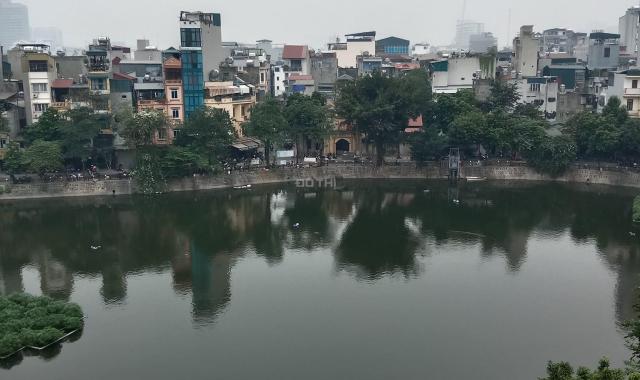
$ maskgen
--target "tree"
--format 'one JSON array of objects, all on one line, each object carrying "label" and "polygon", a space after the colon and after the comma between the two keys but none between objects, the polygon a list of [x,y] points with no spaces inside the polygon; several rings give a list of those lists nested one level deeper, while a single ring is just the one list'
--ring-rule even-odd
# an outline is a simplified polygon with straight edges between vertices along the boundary
[{"label": "tree", "polygon": [[545,137],[540,144],[525,152],[525,157],[531,166],[540,172],[556,177],[564,173],[576,159],[576,146],[572,138],[566,135],[551,137]]},{"label": "tree", "polygon": [[376,71],[372,75],[359,78],[353,82],[348,82],[339,89],[335,106],[337,114],[359,131],[365,134],[368,140],[374,143],[377,157],[376,162],[379,167],[383,164],[386,144],[394,144],[398,142],[402,133],[407,125],[409,118],[415,117],[429,109],[431,100],[430,86],[425,72],[416,71],[399,78],[389,78]]},{"label": "tree", "polygon": [[612,96],[607,103],[603,109],[602,113],[604,117],[611,118],[617,126],[621,126],[627,121],[628,117],[628,111],[623,107],[619,98],[615,96]]},{"label": "tree", "polygon": [[480,111],[473,91],[467,90],[462,90],[452,94],[439,94],[432,104],[431,111],[425,119],[430,125],[432,124],[441,130],[446,133],[454,119],[459,116],[471,112],[478,112]]},{"label": "tree", "polygon": [[43,175],[47,172],[56,171],[63,168],[62,150],[59,144],[55,142],[36,140],[28,147],[24,153],[24,165],[33,172]]},{"label": "tree", "polygon": [[483,134],[486,129],[487,121],[485,115],[478,111],[463,114],[455,118],[450,127],[448,136],[451,146],[467,147],[473,145],[480,145]]},{"label": "tree", "polygon": [[619,145],[620,138],[622,131],[622,126],[617,124],[618,119],[610,107],[609,113],[601,115],[587,112],[580,113],[571,118],[566,124],[564,131],[572,136],[575,140],[579,157],[594,158],[609,158],[614,156]]},{"label": "tree", "polygon": [[269,98],[264,101],[256,105],[252,110],[250,120],[243,126],[246,135],[255,137],[263,141],[265,148],[265,157],[267,166],[270,165],[271,150],[275,147],[284,143],[288,136],[288,122],[284,115],[282,106],[280,102],[273,98]]},{"label": "tree", "polygon": [[631,119],[625,123],[620,136],[620,148],[622,153],[627,157],[636,159],[640,158],[640,121]]},{"label": "tree", "polygon": [[[295,94],[287,98],[286,106],[284,112],[289,128],[288,135],[293,139],[297,145],[302,141],[307,139],[317,141],[323,139],[332,127],[332,120],[328,109],[325,104],[326,100],[321,94],[317,94],[310,97],[299,94]],[[297,149],[298,154],[301,151]]]},{"label": "tree", "polygon": [[48,108],[38,119],[35,123],[25,130],[24,135],[25,140],[28,144],[38,140],[48,141],[50,142],[62,140],[62,129],[64,121],[64,118],[60,112],[53,108]]},{"label": "tree", "polygon": [[176,141],[176,145],[189,148],[207,158],[208,163],[210,167],[216,164],[226,156],[229,147],[236,137],[235,129],[227,111],[218,109],[206,108],[202,107],[191,113],[180,132]]},{"label": "tree", "polygon": [[153,110],[146,110],[135,113],[122,114],[124,127],[122,131],[122,135],[130,146],[137,147],[152,145],[155,133],[160,130],[166,130],[168,127],[168,121],[165,114],[161,111]]},{"label": "tree", "polygon": [[539,380],[640,380],[640,373],[632,371],[626,371],[619,369],[614,369],[610,368],[610,361],[606,358],[602,358],[599,362],[598,367],[594,372],[584,367],[580,367],[576,372],[568,362],[549,362],[547,366],[547,377]]},{"label": "tree", "polygon": [[206,170],[208,163],[206,157],[189,148],[177,146],[170,146],[167,150],[161,160],[161,171],[168,177],[182,177],[191,175],[201,170]]},{"label": "tree", "polygon": [[105,122],[100,119],[100,115],[96,115],[90,108],[81,108],[68,111],[65,115],[67,120],[62,125],[60,129],[61,135],[61,144],[64,158],[68,160],[79,160],[84,168],[88,160],[95,150],[94,141],[99,134],[101,129],[106,128]]},{"label": "tree", "polygon": [[542,111],[540,111],[539,107],[532,103],[518,103],[515,107],[513,113],[516,116],[525,117],[531,119],[540,120],[544,120],[544,115]]},{"label": "tree", "polygon": [[418,162],[424,162],[439,159],[441,155],[448,145],[448,141],[447,136],[441,133],[434,128],[427,127],[421,132],[412,134],[409,138],[411,145],[411,151],[412,159]]},{"label": "tree", "polygon": [[509,111],[513,110],[520,98],[518,91],[517,85],[497,80],[494,80],[490,90],[490,95],[487,104],[490,111],[502,110],[503,111]]},{"label": "tree", "polygon": [[10,142],[8,146],[4,159],[4,168],[8,173],[12,175],[18,173],[22,171],[24,167],[23,160],[24,162],[23,154],[18,143],[14,142]]}]

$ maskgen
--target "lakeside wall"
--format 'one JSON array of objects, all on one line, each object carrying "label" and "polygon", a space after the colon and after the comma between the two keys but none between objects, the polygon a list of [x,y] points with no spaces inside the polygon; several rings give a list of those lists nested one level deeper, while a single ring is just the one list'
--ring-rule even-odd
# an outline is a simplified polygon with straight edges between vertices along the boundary
[{"label": "lakeside wall", "polygon": [[[321,184],[334,179],[447,179],[447,170],[436,167],[418,168],[411,166],[388,166],[381,168],[366,166],[353,166],[341,165],[316,168],[292,169],[292,168],[267,171],[241,172],[229,175],[192,177],[171,181],[168,185],[168,192],[208,190],[230,188],[236,186],[301,182],[305,180],[309,183]],[[550,181],[597,184],[640,188],[640,172],[628,171],[589,169],[575,167],[569,170],[563,176],[553,179],[525,166],[481,166],[477,167],[462,167],[461,177],[480,177],[492,180],[521,181]],[[91,181],[19,184],[0,184],[0,200],[66,197],[128,195],[136,193],[135,181],[130,180],[110,180],[106,181]]]}]

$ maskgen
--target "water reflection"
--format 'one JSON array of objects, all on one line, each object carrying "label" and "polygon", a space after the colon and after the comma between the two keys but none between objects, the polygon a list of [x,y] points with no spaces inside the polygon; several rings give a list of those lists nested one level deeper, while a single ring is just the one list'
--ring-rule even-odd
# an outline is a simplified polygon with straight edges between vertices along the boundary
[{"label": "water reflection", "polygon": [[[577,244],[595,242],[605,264],[617,274],[616,313],[619,322],[631,317],[640,268],[638,241],[629,235],[631,192],[615,190],[576,189],[558,185],[512,186],[479,185],[451,190],[442,184],[367,184],[353,185],[342,191],[301,192],[294,189],[261,189],[250,192],[228,192],[169,195],[155,199],[133,198],[39,201],[0,205],[0,293],[7,294],[24,290],[22,269],[28,266],[38,269],[42,293],[68,301],[78,277],[95,277],[101,280],[99,295],[106,305],[118,305],[127,299],[127,278],[141,273],[171,271],[174,291],[179,295],[191,297],[193,320],[198,324],[212,324],[224,311],[232,297],[231,276],[235,264],[245,255],[259,255],[270,265],[280,265],[287,251],[315,252],[323,249],[333,253],[337,271],[345,271],[359,280],[375,281],[388,276],[402,276],[408,279],[423,273],[420,256],[428,254],[427,245],[438,246],[449,244],[478,248],[484,258],[503,257],[506,271],[515,274],[526,264],[529,243],[534,235],[555,240],[568,233]],[[93,251],[90,246],[102,246]]]}]

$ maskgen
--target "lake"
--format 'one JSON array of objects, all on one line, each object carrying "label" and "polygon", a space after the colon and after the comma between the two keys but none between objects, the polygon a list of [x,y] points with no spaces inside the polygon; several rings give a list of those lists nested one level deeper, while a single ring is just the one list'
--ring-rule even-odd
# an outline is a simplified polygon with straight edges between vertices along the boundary
[{"label": "lake", "polygon": [[599,358],[606,355],[619,367],[629,356],[621,324],[633,316],[640,276],[640,237],[631,236],[631,205],[636,190],[552,184],[476,183],[450,187],[444,182],[349,182],[339,190],[304,190],[293,187],[261,187],[248,190],[169,194],[153,198],[135,197],[64,199],[0,203],[0,294],[24,291],[79,303],[87,316],[82,335],[40,356],[26,356],[3,364],[1,379],[340,379],[533,379],[543,376],[548,359],[595,367]]}]

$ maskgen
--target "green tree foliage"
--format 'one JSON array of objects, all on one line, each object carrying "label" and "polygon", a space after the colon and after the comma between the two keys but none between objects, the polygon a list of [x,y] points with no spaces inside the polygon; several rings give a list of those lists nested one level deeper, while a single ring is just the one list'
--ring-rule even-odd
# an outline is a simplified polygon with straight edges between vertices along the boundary
[{"label": "green tree foliage", "polygon": [[483,139],[483,135],[487,129],[487,120],[485,114],[479,111],[474,111],[459,115],[452,121],[449,131],[449,137],[451,145],[458,146],[466,146],[480,144]]},{"label": "green tree foliage", "polygon": [[520,98],[518,91],[517,85],[495,80],[492,84],[489,98],[487,102],[488,111],[510,111],[514,109]]},{"label": "green tree foliage", "polygon": [[439,159],[448,145],[448,140],[446,135],[439,133],[439,131],[434,128],[425,128],[424,131],[410,135],[411,151],[412,159],[418,162],[424,162]]},{"label": "green tree foliage", "polygon": [[628,113],[621,103],[620,99],[616,96],[612,96],[608,101],[604,108],[603,107],[602,115],[607,118],[610,118],[612,122],[619,126],[623,125],[627,121],[628,117]]},{"label": "green tree foliage", "polygon": [[167,177],[182,177],[189,176],[200,171],[208,171],[208,162],[205,156],[187,147],[177,146],[170,146],[166,151],[161,160],[161,167],[163,174]]},{"label": "green tree foliage", "polygon": [[540,172],[554,176],[558,176],[564,173],[576,159],[576,147],[574,142],[570,136],[563,135],[552,137],[544,137],[540,144],[532,148],[525,153],[525,157],[531,166]]},{"label": "green tree foliage", "polygon": [[320,94],[315,94],[311,97],[300,94],[295,94],[287,98],[284,114],[289,127],[288,132],[288,136],[298,144],[305,139],[313,140],[317,141],[323,139],[329,132],[332,127],[332,120],[331,115],[326,105],[326,99]]},{"label": "green tree foliage", "polygon": [[431,110],[425,118],[428,125],[432,125],[446,133],[456,117],[472,112],[481,112],[472,90],[461,90],[454,94],[441,94],[436,97],[432,105]]},{"label": "green tree foliage", "polygon": [[611,369],[609,360],[606,357],[600,360],[597,369],[593,371],[587,368],[581,366],[576,372],[569,363],[565,362],[549,362],[547,366],[547,377],[539,380],[640,380],[640,373],[618,369]]},{"label": "green tree foliage", "polygon": [[29,144],[37,140],[50,141],[50,142],[57,141],[61,141],[63,138],[62,125],[64,122],[64,116],[54,108],[48,108],[38,119],[35,123],[25,130],[24,135],[25,141]]},{"label": "green tree foliage", "polygon": [[36,140],[24,151],[24,164],[30,171],[42,175],[47,172],[51,172],[63,169],[63,160],[61,146],[56,142]]},{"label": "green tree foliage", "polygon": [[134,177],[139,190],[142,194],[149,195],[159,193],[165,190],[166,184],[160,160],[160,153],[159,148],[153,147],[140,147],[136,156],[136,164],[134,172]]},{"label": "green tree foliage", "polygon": [[640,158],[640,120],[630,119],[624,125],[621,132],[620,137],[620,150],[623,155],[627,157],[636,158]]},{"label": "green tree foliage", "polygon": [[142,111],[135,113],[121,114],[123,127],[121,134],[130,146],[135,147],[147,146],[152,144],[155,134],[160,130],[166,130],[169,126],[167,117],[163,112],[155,110],[151,110],[147,111]]},{"label": "green tree foliage", "polygon": [[66,119],[60,128],[62,137],[61,141],[61,145],[65,159],[74,160],[80,160],[84,167],[87,161],[94,152],[94,140],[101,130],[107,127],[107,123],[96,114],[89,108],[80,108],[68,111],[65,115]]},{"label": "green tree foliage", "polygon": [[[265,149],[265,157],[267,165],[270,165],[271,152],[273,148],[280,145],[286,141],[288,137],[289,128],[287,119],[285,117],[282,105],[279,101],[273,98],[269,98],[264,101],[256,105],[252,110],[250,120],[244,124],[244,131],[246,135],[255,137],[259,139],[264,143]],[[316,99],[317,104],[323,104],[323,99]]]},{"label": "green tree foliage", "polygon": [[37,297],[25,294],[15,294],[8,297],[0,297],[0,356],[6,356],[26,346],[37,347],[44,347],[58,340],[67,333],[83,327],[83,313],[78,305],[54,300],[47,297]]},{"label": "green tree foliage", "polygon": [[368,140],[374,143],[376,150],[378,166],[382,165],[384,157],[386,144],[396,144],[400,139],[401,135],[407,124],[409,119],[429,110],[431,99],[430,85],[426,73],[418,70],[400,78],[387,77],[377,72],[348,83],[339,89],[335,107],[337,114],[367,136]]},{"label": "green tree foliage", "polygon": [[24,170],[24,159],[22,150],[20,148],[19,144],[15,142],[11,142],[8,146],[4,159],[3,164],[3,168],[10,174],[15,174],[19,173]]},{"label": "green tree foliage", "polygon": [[200,108],[192,113],[186,121],[175,142],[177,146],[188,147],[194,152],[206,158],[209,166],[213,166],[217,165],[227,156],[229,147],[236,137],[235,129],[229,115],[225,110],[206,108]]}]

